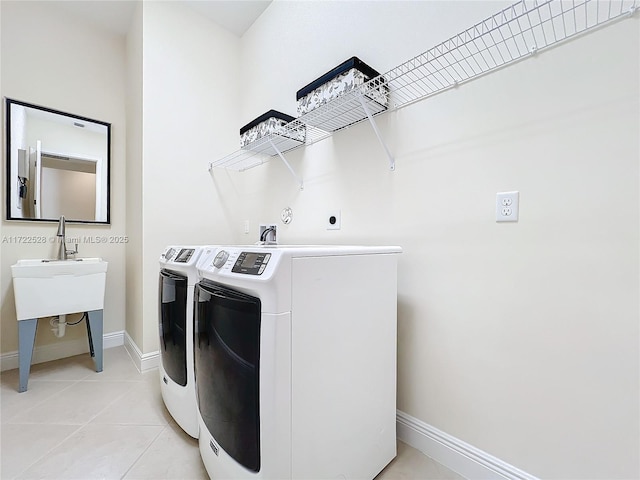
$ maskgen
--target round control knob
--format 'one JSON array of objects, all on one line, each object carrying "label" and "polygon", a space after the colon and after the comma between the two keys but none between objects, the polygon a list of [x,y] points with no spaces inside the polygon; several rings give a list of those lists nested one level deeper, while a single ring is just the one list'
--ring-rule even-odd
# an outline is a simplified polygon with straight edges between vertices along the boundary
[{"label": "round control knob", "polygon": [[222,268],[225,264],[229,256],[228,252],[224,250],[221,250],[215,257],[213,261],[213,266],[217,268]]}]

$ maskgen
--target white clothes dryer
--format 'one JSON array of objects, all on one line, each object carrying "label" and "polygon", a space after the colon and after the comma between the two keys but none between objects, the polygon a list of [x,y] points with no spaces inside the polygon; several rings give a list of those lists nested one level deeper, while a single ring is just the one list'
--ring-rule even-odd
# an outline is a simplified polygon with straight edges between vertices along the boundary
[{"label": "white clothes dryer", "polygon": [[161,362],[159,367],[161,391],[165,405],[177,424],[190,436],[197,438],[199,432],[193,368],[193,291],[198,278],[196,264],[202,252],[207,250],[206,246],[168,246],[160,256],[159,293],[159,326]]},{"label": "white clothes dryer", "polygon": [[202,279],[196,284],[194,294],[194,362],[200,433],[199,446],[204,465],[211,478],[238,479],[372,479],[396,456],[396,411],[397,259],[401,247],[327,246],[221,246],[200,258],[198,269]]}]

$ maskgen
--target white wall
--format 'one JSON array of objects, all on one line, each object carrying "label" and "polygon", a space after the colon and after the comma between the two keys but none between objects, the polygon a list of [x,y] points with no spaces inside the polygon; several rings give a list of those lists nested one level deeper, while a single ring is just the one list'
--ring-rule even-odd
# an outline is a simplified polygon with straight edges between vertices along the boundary
[{"label": "white wall", "polygon": [[[2,55],[2,51],[0,47],[0,92],[2,92],[2,60],[1,62]],[[2,10],[0,7],[0,40],[2,37]],[[3,290],[3,282],[4,280],[0,272],[0,292],[4,291]],[[3,233],[3,224],[4,223],[0,222],[0,235],[4,234]],[[0,248],[0,266],[2,266],[2,251]],[[3,141],[6,142],[5,134],[3,131],[2,135]],[[6,196],[5,188],[7,188],[3,186],[3,192]],[[4,109],[3,112],[3,122],[5,117],[4,114]],[[6,162],[2,164],[6,167]],[[3,145],[7,145],[4,142]],[[5,180],[4,176],[2,180]],[[5,213],[6,216],[6,210]],[[1,312],[1,306],[0,309]]]},{"label": "white wall", "polygon": [[[122,37],[103,31],[57,8],[50,2],[1,1],[0,5],[2,13],[1,44],[1,96],[11,98],[112,123],[111,202],[111,226],[98,226],[67,224],[67,235],[72,237],[125,235],[125,107],[125,43]],[[7,241],[1,244],[2,263],[0,267],[1,336],[0,351],[4,354],[17,351],[17,329],[10,266],[21,258],[50,258],[56,255],[56,243],[37,244]],[[80,256],[100,256],[109,262],[105,299],[104,320],[104,333],[124,331],[125,282],[124,263],[125,248],[123,244],[94,244],[79,244]],[[2,239],[10,239],[18,237],[41,236],[49,237],[55,234],[56,224],[35,222],[7,222],[3,212]],[[56,340],[43,320],[36,341],[36,348],[86,338],[86,330],[81,327],[67,329],[65,340]],[[56,82],[43,81],[43,71]]]},{"label": "white wall", "polygon": [[[399,268],[398,408],[540,478],[638,478],[639,472],[639,216],[639,19],[633,17],[413,106],[378,117],[380,129],[396,159],[397,171],[389,171],[385,155],[368,124],[359,124],[324,141],[286,155],[306,183],[302,192],[279,159],[240,174],[219,170],[213,172],[214,184],[239,240],[254,242],[258,222],[278,222],[281,243],[335,243],[400,244],[404,249]],[[390,69],[501,9],[503,3],[479,2],[274,2],[243,38],[243,93],[239,126],[271,108],[294,113],[296,90],[354,54],[381,71]],[[520,222],[513,224],[495,223],[495,194],[511,190],[520,190]],[[325,215],[336,208],[342,210],[342,230],[326,231]],[[294,219],[287,227],[278,221],[281,209],[292,206]],[[244,219],[251,221],[251,235],[242,235]]]},{"label": "white wall", "polygon": [[126,249],[126,280],[127,284],[126,307],[126,331],[136,344],[141,346],[143,334],[142,311],[142,250],[143,246],[142,223],[142,203],[143,199],[142,182],[142,92],[143,85],[142,39],[142,3],[138,3],[126,39],[126,119],[127,131],[126,158],[126,194],[127,202],[126,229],[129,240]]},{"label": "white wall", "polygon": [[[86,219],[95,217],[96,181],[96,173],[90,173],[54,168],[42,167],[42,180],[41,205],[43,218],[58,218],[64,214],[66,219]],[[69,246],[73,247],[72,241]],[[78,199],[83,199],[79,203]]]},{"label": "white wall", "polygon": [[132,162],[141,162],[141,184],[131,188],[139,188],[142,196],[141,233],[142,240],[135,254],[141,257],[142,277],[136,277],[131,287],[141,290],[142,302],[139,309],[130,313],[142,320],[143,331],[136,327],[136,343],[143,353],[158,351],[157,305],[158,260],[165,246],[171,244],[213,244],[230,242],[229,224],[206,169],[208,160],[215,158],[236,145],[235,127],[237,123],[239,39],[178,2],[144,2],[142,10],[142,136],[141,157],[128,159]]}]

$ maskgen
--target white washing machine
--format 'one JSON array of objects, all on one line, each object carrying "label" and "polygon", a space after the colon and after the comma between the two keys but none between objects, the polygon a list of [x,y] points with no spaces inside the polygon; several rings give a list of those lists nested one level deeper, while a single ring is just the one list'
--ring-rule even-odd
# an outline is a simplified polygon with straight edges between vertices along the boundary
[{"label": "white washing machine", "polygon": [[190,436],[197,438],[199,430],[198,424],[193,365],[193,293],[195,284],[199,280],[196,264],[201,254],[208,249],[202,246],[168,246],[160,256],[159,293],[159,327],[161,362],[159,367],[162,397],[167,408],[177,423]]},{"label": "white washing machine", "polygon": [[239,479],[373,479],[396,455],[397,258],[401,247],[329,246],[235,246],[217,248],[199,259],[198,270],[202,279],[196,285],[194,295],[194,360],[200,434],[198,447],[210,478]]}]

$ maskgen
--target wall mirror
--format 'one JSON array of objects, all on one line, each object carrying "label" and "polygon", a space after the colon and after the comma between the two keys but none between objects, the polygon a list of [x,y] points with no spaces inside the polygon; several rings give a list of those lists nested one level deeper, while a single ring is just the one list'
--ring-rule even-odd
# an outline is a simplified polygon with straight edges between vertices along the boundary
[{"label": "wall mirror", "polygon": [[110,154],[111,124],[14,100],[6,99],[6,206],[7,220],[57,221],[62,214],[67,221],[110,224]]}]

